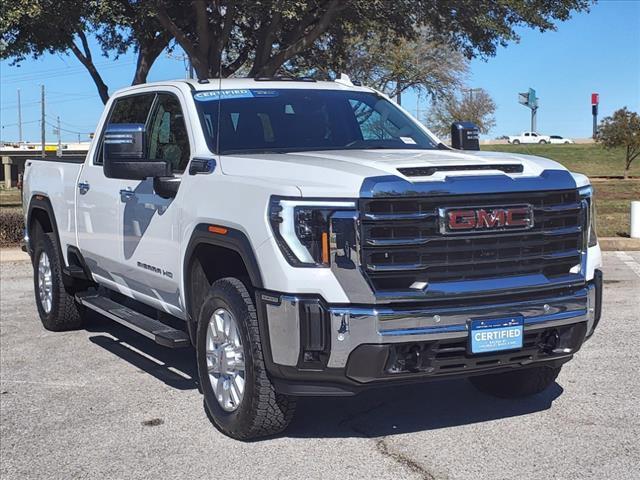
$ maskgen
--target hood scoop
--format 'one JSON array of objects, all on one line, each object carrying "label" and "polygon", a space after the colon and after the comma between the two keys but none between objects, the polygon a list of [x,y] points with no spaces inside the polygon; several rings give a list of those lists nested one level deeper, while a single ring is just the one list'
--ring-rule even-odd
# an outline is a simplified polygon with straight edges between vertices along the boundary
[{"label": "hood scoop", "polygon": [[438,172],[469,171],[496,170],[502,171],[506,173],[523,173],[523,166],[520,164],[483,164],[481,165],[455,165],[445,166],[423,167],[415,167],[399,168],[398,171],[408,177],[420,177],[431,176]]}]

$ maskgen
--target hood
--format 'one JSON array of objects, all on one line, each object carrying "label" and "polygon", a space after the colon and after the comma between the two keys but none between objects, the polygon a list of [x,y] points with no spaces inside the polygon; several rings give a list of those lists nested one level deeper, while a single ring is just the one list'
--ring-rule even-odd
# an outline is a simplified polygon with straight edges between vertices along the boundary
[{"label": "hood", "polygon": [[[515,179],[522,177],[538,177],[546,170],[567,170],[556,162],[539,157],[498,152],[441,150],[343,150],[339,151],[322,151],[276,154],[248,154],[221,157],[222,172],[226,175],[243,176],[296,185],[304,197],[358,197],[364,181],[370,177],[394,176],[411,183],[441,182],[450,177],[489,175],[505,175]],[[398,169],[417,167],[438,167],[437,171],[427,176],[405,176]],[[522,165],[522,171],[518,173],[506,173],[498,169],[486,170],[487,165]],[[447,171],[450,166],[458,168]]]}]

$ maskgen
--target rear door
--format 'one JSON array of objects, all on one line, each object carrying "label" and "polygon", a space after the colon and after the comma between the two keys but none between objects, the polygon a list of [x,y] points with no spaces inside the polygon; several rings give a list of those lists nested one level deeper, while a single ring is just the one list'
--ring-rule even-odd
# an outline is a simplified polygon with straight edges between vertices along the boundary
[{"label": "rear door", "polygon": [[90,151],[79,178],[76,194],[76,216],[78,244],[91,271],[98,280],[113,287],[122,282],[118,276],[123,260],[123,253],[121,245],[121,233],[120,218],[121,198],[119,193],[122,188],[123,180],[107,178],[103,172],[103,137],[108,124],[138,123],[146,124],[155,96],[153,92],[117,98],[113,103],[92,150]]}]

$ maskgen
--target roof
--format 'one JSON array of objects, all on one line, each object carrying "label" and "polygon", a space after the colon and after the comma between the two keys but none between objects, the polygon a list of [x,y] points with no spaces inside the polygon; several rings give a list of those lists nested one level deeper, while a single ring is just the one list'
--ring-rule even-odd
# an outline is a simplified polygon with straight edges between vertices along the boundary
[{"label": "roof", "polygon": [[161,81],[136,85],[124,88],[114,93],[129,92],[137,88],[141,88],[151,86],[174,86],[179,88],[188,85],[194,90],[199,91],[223,89],[305,89],[366,91],[370,93],[371,89],[367,87],[351,85],[345,81],[317,81],[301,79],[265,79],[243,78],[225,78],[223,79],[210,79],[204,80],[184,79]]}]

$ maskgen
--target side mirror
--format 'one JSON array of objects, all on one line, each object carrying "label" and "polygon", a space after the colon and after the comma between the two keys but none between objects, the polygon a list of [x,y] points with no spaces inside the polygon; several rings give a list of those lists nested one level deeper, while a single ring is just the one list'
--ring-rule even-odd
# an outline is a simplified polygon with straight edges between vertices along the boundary
[{"label": "side mirror", "polygon": [[479,141],[479,130],[477,126],[470,122],[454,122],[451,127],[451,142],[452,148],[462,150],[474,150],[476,151],[480,150]]},{"label": "side mirror", "polygon": [[104,135],[103,146],[103,169],[106,177],[111,178],[138,180],[143,180],[149,177],[171,176],[171,168],[168,163],[159,161],[149,161],[146,157],[146,138],[144,124],[108,124]]}]

